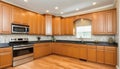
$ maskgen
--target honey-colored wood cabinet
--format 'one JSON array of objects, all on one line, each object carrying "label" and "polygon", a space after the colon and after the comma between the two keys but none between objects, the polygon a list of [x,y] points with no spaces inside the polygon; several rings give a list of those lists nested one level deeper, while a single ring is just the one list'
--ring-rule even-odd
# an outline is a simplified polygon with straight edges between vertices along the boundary
[{"label": "honey-colored wood cabinet", "polygon": [[37,23],[38,23],[36,28],[38,29],[37,32],[38,35],[45,35],[45,19],[43,15],[37,14]]},{"label": "honey-colored wood cabinet", "polygon": [[114,9],[110,10],[104,11],[93,13],[93,17],[92,28],[92,33],[96,35],[102,35],[100,34],[105,35],[112,35],[116,34],[116,10]]},{"label": "honey-colored wood cabinet", "polygon": [[0,16],[1,14],[0,18],[1,22],[0,20],[0,25],[1,29],[0,27],[0,33],[3,34],[11,34],[11,25],[12,21],[11,23],[12,11],[12,6],[8,5],[9,4],[0,3]]},{"label": "honey-colored wood cabinet", "polygon": [[37,58],[42,57],[48,55],[52,53],[52,49],[50,43],[39,43],[41,44],[37,43],[39,44],[34,44],[34,58]]},{"label": "honey-colored wood cabinet", "polygon": [[115,47],[107,47],[106,45],[105,50],[105,64],[116,65],[117,63],[117,48]]},{"label": "honey-colored wood cabinet", "polygon": [[88,55],[87,60],[89,61],[96,62],[96,54],[97,56],[96,51],[96,46],[92,46],[88,45]]},{"label": "honey-colored wood cabinet", "polygon": [[74,28],[73,17],[69,17],[67,18],[62,18],[61,31],[62,29],[62,35],[73,35],[73,30],[74,30],[73,26]]},{"label": "honey-colored wood cabinet", "polygon": [[61,35],[61,17],[53,17],[52,29],[53,35]]},{"label": "honey-colored wood cabinet", "polygon": [[30,28],[29,32],[30,30],[29,34],[37,34],[38,30],[38,26],[37,28],[38,24],[37,19],[37,14],[32,12],[28,12],[28,20],[29,18],[28,24]]},{"label": "honey-colored wood cabinet", "polygon": [[104,58],[105,60],[105,46],[97,46],[97,58],[96,58],[98,63],[104,63],[105,62]]},{"label": "honey-colored wood cabinet", "polygon": [[88,60],[87,59],[87,54],[88,56],[87,51],[87,45],[84,45],[83,44],[79,45],[80,47],[80,59]]},{"label": "honey-colored wood cabinet", "polygon": [[0,69],[3,68],[7,67],[12,65],[12,47],[7,47],[9,48],[0,48]]}]

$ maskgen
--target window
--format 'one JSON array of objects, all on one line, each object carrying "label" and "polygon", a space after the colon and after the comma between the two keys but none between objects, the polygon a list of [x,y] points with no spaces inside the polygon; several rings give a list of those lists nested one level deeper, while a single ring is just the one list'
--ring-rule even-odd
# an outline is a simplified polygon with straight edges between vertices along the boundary
[{"label": "window", "polygon": [[76,30],[76,37],[79,38],[91,38],[91,20],[84,19],[80,19],[75,22]]}]

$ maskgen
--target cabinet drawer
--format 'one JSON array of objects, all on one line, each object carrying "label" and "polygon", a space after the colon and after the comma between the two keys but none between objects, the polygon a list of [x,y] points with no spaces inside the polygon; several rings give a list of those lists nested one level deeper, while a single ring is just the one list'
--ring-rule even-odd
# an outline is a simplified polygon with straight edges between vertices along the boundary
[{"label": "cabinet drawer", "polygon": [[97,50],[104,50],[105,48],[105,46],[97,46]]},{"label": "cabinet drawer", "polygon": [[116,51],[117,49],[117,47],[113,47],[107,46],[106,45],[105,50]]},{"label": "cabinet drawer", "polygon": [[12,51],[12,47],[8,47],[6,48],[0,48],[0,53],[5,52],[11,52]]},{"label": "cabinet drawer", "polygon": [[88,49],[91,48],[97,49],[96,48],[98,47],[96,46],[92,46],[88,45]]}]

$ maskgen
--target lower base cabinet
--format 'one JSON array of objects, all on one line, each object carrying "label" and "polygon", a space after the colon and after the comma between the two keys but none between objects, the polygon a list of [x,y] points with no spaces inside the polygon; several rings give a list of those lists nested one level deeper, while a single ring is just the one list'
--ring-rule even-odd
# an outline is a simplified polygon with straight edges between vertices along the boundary
[{"label": "lower base cabinet", "polygon": [[117,65],[117,48],[115,47],[105,47],[105,64],[113,65]]},{"label": "lower base cabinet", "polygon": [[7,47],[9,48],[0,48],[0,69],[7,67],[12,65],[12,47]]},{"label": "lower base cabinet", "polygon": [[50,43],[38,43],[40,44],[35,44],[34,47],[34,58],[37,58],[45,56],[51,54],[52,53],[51,49],[52,50]]},{"label": "lower base cabinet", "polygon": [[117,55],[117,47],[111,46],[99,46],[91,45],[79,44],[63,43],[37,43],[39,44],[35,44],[34,47],[34,58],[37,58],[51,54],[56,54],[66,56],[75,58],[80,59],[81,59],[94,62],[107,64],[112,65],[116,65],[117,57],[116,59]]}]

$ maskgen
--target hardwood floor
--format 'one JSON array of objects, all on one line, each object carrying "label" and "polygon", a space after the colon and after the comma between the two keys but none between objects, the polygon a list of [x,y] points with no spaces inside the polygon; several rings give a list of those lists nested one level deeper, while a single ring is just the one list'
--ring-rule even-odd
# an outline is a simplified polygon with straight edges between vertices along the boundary
[{"label": "hardwood floor", "polygon": [[67,57],[56,55],[52,55],[48,56],[38,59],[35,60],[24,64],[19,66],[7,68],[8,69],[116,69],[116,68],[112,66],[106,65],[95,63],[89,62],[81,61],[77,59]]}]

